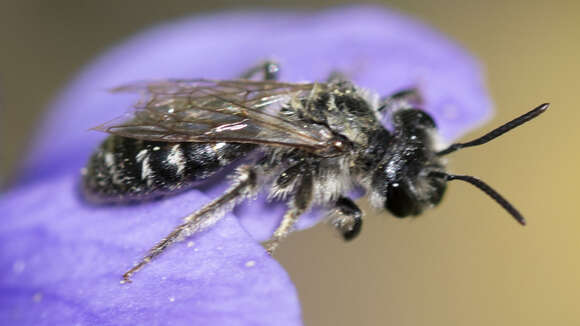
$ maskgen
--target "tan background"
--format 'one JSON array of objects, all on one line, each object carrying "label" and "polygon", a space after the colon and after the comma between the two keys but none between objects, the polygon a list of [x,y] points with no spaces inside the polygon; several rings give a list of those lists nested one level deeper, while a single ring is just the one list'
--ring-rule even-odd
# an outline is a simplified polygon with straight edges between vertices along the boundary
[{"label": "tan background", "polygon": [[[497,113],[488,128],[507,120],[544,101],[552,102],[552,110],[537,121],[483,148],[466,150],[453,156],[451,170],[481,176],[513,201],[527,216],[530,225],[522,229],[484,195],[463,184],[452,184],[442,206],[413,221],[392,219],[386,215],[368,217],[361,237],[351,244],[344,244],[324,225],[293,235],[277,255],[298,287],[306,325],[580,325],[580,222],[578,218],[579,134],[580,22],[580,1],[482,1],[476,4],[459,1],[396,0],[390,5],[424,20],[457,40],[480,58],[488,68],[489,86],[497,107]],[[42,109],[59,88],[92,57],[114,43],[155,22],[201,11],[233,7],[226,1],[104,1],[52,0],[54,1],[0,2],[0,104],[2,108],[0,175],[11,175]],[[294,1],[292,6],[311,5],[312,1]],[[102,15],[108,16],[108,25],[101,25]]]}]

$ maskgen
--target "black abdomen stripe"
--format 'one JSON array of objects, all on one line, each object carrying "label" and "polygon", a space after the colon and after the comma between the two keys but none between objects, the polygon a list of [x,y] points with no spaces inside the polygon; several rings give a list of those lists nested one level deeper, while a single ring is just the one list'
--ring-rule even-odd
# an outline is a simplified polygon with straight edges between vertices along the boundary
[{"label": "black abdomen stripe", "polygon": [[83,190],[88,200],[95,202],[119,202],[144,199],[185,189],[193,184],[214,174],[240,157],[252,151],[257,146],[250,144],[222,143],[172,143],[143,141],[117,136],[109,136],[99,147],[89,160],[86,168],[83,172]]}]

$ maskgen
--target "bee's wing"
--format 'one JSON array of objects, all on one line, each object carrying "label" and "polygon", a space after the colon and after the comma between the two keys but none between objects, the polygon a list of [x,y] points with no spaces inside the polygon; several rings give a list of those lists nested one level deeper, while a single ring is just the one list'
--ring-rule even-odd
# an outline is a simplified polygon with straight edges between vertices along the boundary
[{"label": "bee's wing", "polygon": [[335,135],[325,126],[310,123],[279,113],[282,106],[293,101],[306,100],[316,92],[317,87],[328,87],[324,84],[283,83],[270,81],[226,80],[219,81],[200,79],[195,80],[171,80],[127,85],[112,90],[118,92],[126,91],[144,93],[145,97],[136,105],[136,109],[127,118],[117,119],[99,126],[94,129],[126,137],[154,141],[177,142],[231,142],[294,147],[321,154],[336,152],[334,145]]}]

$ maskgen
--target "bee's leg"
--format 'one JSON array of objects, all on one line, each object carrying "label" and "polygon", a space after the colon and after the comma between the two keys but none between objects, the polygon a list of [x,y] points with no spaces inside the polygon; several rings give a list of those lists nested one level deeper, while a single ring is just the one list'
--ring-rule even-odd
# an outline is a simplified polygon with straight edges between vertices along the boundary
[{"label": "bee's leg", "polygon": [[305,173],[301,178],[298,185],[295,189],[295,195],[289,200],[289,208],[284,215],[280,224],[273,234],[271,238],[262,244],[269,253],[272,254],[278,246],[281,240],[282,240],[292,231],[294,226],[300,215],[304,213],[309,207],[312,201],[313,191],[313,179],[311,173]]},{"label": "bee's leg", "polygon": [[353,240],[359,234],[362,227],[362,212],[352,200],[346,197],[340,197],[336,202],[334,208],[330,211],[328,215],[330,222],[341,234],[345,241]]},{"label": "bee's leg", "polygon": [[252,67],[242,74],[241,79],[252,79],[260,74],[263,80],[271,81],[278,80],[280,68],[279,64],[273,61],[268,60],[263,62],[256,66]]},{"label": "bee's leg", "polygon": [[149,250],[148,254],[142,258],[140,262],[124,274],[122,283],[129,282],[132,275],[141,269],[148,263],[167,249],[170,245],[206,228],[211,226],[220,220],[226,212],[232,209],[235,205],[255,192],[258,185],[258,172],[247,166],[240,166],[237,170],[237,175],[234,184],[220,197],[207,204],[197,211],[185,217],[183,223],[175,228],[171,233]]},{"label": "bee's leg", "polygon": [[419,108],[422,106],[423,102],[422,96],[417,88],[408,88],[395,93],[381,100],[382,104],[378,109],[378,111],[384,111],[390,113],[396,112],[401,109],[415,108]]},{"label": "bee's leg", "polygon": [[337,70],[333,70],[327,78],[326,81],[329,83],[334,83],[344,81],[348,81],[349,79],[346,73],[342,71]]}]

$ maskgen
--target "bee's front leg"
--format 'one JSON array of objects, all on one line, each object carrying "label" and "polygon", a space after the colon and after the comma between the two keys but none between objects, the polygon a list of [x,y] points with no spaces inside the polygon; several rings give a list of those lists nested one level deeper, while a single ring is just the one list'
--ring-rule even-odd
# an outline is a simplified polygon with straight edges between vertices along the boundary
[{"label": "bee's front leg", "polygon": [[381,100],[382,104],[378,109],[378,111],[384,111],[391,114],[401,109],[420,108],[423,104],[423,99],[418,89],[416,88],[409,88],[397,92]]},{"label": "bee's front leg", "polygon": [[352,200],[346,197],[340,197],[336,202],[334,208],[329,212],[328,216],[331,224],[339,231],[343,238],[347,241],[354,239],[359,234],[362,227],[362,212]]}]

